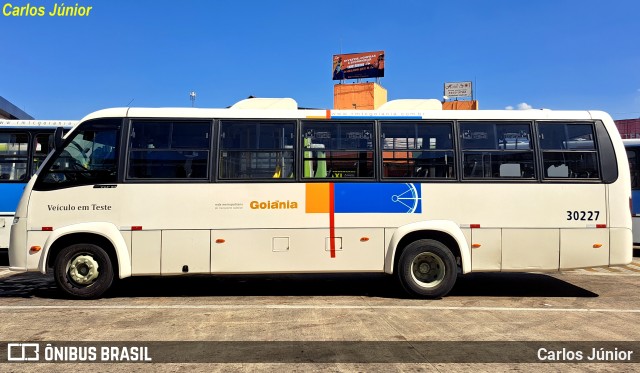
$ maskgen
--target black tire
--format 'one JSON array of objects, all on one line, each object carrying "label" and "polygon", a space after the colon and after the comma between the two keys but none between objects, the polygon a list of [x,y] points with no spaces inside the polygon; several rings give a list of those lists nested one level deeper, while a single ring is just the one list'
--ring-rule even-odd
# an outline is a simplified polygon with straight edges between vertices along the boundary
[{"label": "black tire", "polygon": [[397,274],[401,284],[406,291],[413,296],[424,298],[439,298],[445,296],[453,287],[457,278],[457,267],[455,259],[453,255],[447,246],[438,241],[429,239],[422,239],[413,242],[404,248],[398,262],[398,270]]},{"label": "black tire", "polygon": [[[54,277],[59,288],[67,294],[74,298],[85,299],[94,299],[99,297],[107,291],[111,286],[114,280],[113,266],[109,255],[99,246],[92,244],[75,244],[64,248],[59,253],[55,259],[54,266]],[[96,268],[97,266],[97,273],[93,272]]]}]

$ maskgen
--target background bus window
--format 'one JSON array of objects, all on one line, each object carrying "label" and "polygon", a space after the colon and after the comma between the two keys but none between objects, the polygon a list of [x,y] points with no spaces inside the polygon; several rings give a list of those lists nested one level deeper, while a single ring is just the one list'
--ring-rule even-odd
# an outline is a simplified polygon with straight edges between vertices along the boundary
[{"label": "background bus window", "polygon": [[208,175],[211,133],[211,122],[195,122],[191,121],[177,122],[165,122],[135,121],[132,125],[130,140],[130,149],[128,171],[128,177],[132,179],[207,179]]},{"label": "background bus window", "polygon": [[486,178],[505,179],[534,179],[536,176],[534,164],[533,148],[531,142],[531,123],[507,122],[462,122],[460,125],[463,162],[463,177],[467,179],[482,179]]},{"label": "background bus window", "polygon": [[556,123],[546,122],[538,124],[544,171],[544,176],[551,179],[558,178],[596,179],[600,178],[598,163],[598,157],[594,137],[593,127],[591,123]]},{"label": "background bus window", "polygon": [[274,180],[279,179],[289,179],[294,177],[294,148],[295,140],[294,133],[295,123],[290,121],[283,122],[263,121],[221,121],[219,179],[237,179],[241,180],[252,179]]},{"label": "background bus window", "polygon": [[303,160],[303,178],[344,178],[348,179],[361,178],[374,178],[373,155],[374,150],[373,133],[373,122],[321,122],[303,122],[303,145],[304,149]]},{"label": "background bus window", "polygon": [[630,149],[628,147],[626,151],[628,159],[630,168],[631,184],[632,190],[636,190],[640,189],[640,170],[638,170],[639,165],[638,160],[638,151],[635,149]]},{"label": "background bus window", "polygon": [[35,135],[34,140],[32,151],[32,167],[31,174],[35,174],[38,169],[44,160],[52,149],[53,134],[49,133],[40,133]]},{"label": "background bus window", "polygon": [[14,132],[8,133],[4,132],[0,132],[0,182],[15,181],[23,181],[27,180],[28,152],[29,137],[28,133],[18,133]]},{"label": "background bus window", "polygon": [[452,125],[448,123],[420,122],[382,122],[381,142],[383,162],[383,178],[435,178],[450,179],[455,178],[454,166],[455,162],[453,147]]}]

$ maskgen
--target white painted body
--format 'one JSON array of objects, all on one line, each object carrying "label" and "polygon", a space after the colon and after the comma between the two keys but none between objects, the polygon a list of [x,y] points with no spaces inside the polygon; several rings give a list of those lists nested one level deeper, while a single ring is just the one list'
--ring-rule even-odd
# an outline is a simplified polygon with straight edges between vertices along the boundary
[{"label": "white painted body", "polygon": [[[18,208],[19,222],[12,227],[11,270],[45,272],[50,248],[60,238],[72,233],[91,233],[105,237],[114,246],[118,261],[119,277],[142,275],[179,275],[187,265],[189,273],[273,273],[394,272],[395,255],[403,238],[414,232],[440,232],[458,244],[462,273],[485,271],[546,271],[595,266],[623,265],[631,262],[631,218],[629,212],[630,183],[624,148],[611,118],[602,112],[559,112],[546,111],[473,111],[385,112],[385,116],[417,115],[428,119],[603,120],[618,155],[619,178],[613,183],[511,183],[489,182],[413,183],[420,191],[422,208],[419,213],[396,214],[376,213],[335,213],[335,258],[329,254],[329,214],[306,212],[308,183],[154,183],[122,183],[113,188],[94,188],[90,185],[50,191],[32,191],[33,180],[28,184]],[[103,110],[84,119],[105,117],[182,118],[293,118],[325,117],[325,110],[132,109]],[[567,221],[566,213],[573,211],[601,211],[595,221]],[[373,111],[334,111],[331,116],[377,117],[380,113]],[[264,209],[252,207],[266,201],[283,201],[290,208]],[[29,249],[41,245],[42,250],[35,252]],[[52,209],[66,205],[70,209]]]}]

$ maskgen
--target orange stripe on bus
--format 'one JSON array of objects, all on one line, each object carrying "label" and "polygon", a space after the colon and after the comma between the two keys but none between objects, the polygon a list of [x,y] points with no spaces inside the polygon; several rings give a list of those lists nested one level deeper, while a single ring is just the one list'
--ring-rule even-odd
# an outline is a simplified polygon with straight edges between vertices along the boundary
[{"label": "orange stripe on bus", "polygon": [[306,198],[305,209],[306,213],[330,213],[330,183],[306,183]]}]

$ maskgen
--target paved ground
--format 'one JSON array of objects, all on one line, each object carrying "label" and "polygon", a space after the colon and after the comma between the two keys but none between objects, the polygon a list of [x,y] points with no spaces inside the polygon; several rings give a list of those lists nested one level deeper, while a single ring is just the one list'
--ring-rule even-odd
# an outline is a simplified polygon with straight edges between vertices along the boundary
[{"label": "paved ground", "polygon": [[[571,271],[549,275],[516,273],[476,274],[460,277],[452,293],[444,299],[430,301],[410,299],[388,277],[369,275],[134,278],[123,281],[104,299],[85,301],[63,300],[50,277],[37,274],[10,274],[0,266],[0,351],[9,342],[51,343],[62,346],[64,341],[80,343],[126,341],[150,347],[153,361],[174,361],[170,363],[80,365],[66,364],[9,364],[0,362],[0,371],[67,371],[71,369],[98,369],[102,371],[313,371],[321,369],[332,371],[600,371],[625,371],[640,370],[639,364],[611,363],[530,363],[540,348],[556,351],[595,347],[627,349],[640,356],[640,259],[636,258],[632,264],[621,268]],[[458,353],[458,360],[469,362],[453,364],[442,360],[443,353]],[[195,341],[195,344],[158,345],[153,341]],[[191,352],[208,363],[188,363]],[[526,363],[504,363],[519,358]],[[224,357],[215,354],[226,350]]]},{"label": "paved ground", "polygon": [[640,274],[640,257],[634,257],[633,261],[629,265],[623,266],[610,267],[606,267],[590,268],[567,271],[565,272],[570,273],[581,273],[604,274]]}]

